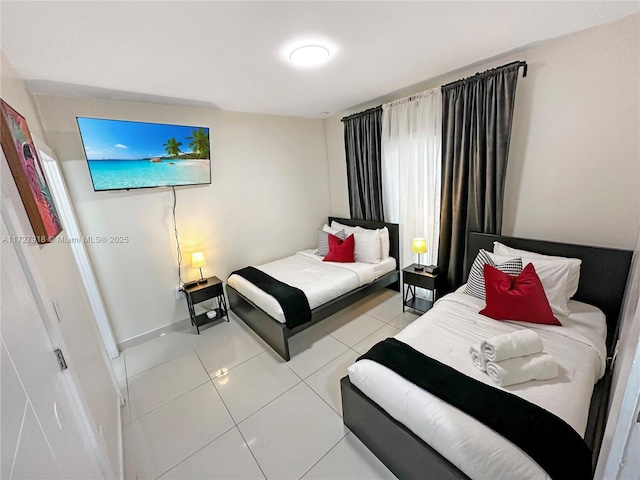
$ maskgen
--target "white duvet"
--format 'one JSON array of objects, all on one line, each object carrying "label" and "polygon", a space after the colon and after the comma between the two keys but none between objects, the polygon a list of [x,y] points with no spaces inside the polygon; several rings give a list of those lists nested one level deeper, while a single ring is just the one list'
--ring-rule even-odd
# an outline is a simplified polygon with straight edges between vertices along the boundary
[{"label": "white duvet", "polygon": [[[274,278],[291,286],[298,288],[304,292],[307,297],[311,310],[355,289],[373,282],[376,278],[395,269],[395,260],[391,257],[378,264],[374,264],[358,262],[350,263],[322,262],[323,257],[316,255],[314,250],[305,250],[288,257],[255,267]],[[282,308],[275,298],[260,289],[242,277],[235,275],[231,275],[227,283],[272,317],[282,323],[286,322]]]},{"label": "white duvet", "polygon": [[[440,299],[431,310],[394,337],[437,360],[447,364],[475,379],[510,392],[542,407],[563,419],[583,436],[586,428],[589,406],[594,384],[604,373],[606,366],[606,321],[603,313],[595,307],[574,301],[568,302],[572,313],[569,317],[557,316],[563,327],[516,322],[502,322],[493,320],[478,313],[484,306],[484,301],[460,292],[455,292]],[[550,477],[526,453],[473,418],[446,403],[379,364],[369,360],[362,360],[349,367],[350,381],[393,417],[406,426],[472,479],[545,479]],[[530,328],[538,333],[544,343],[544,351],[552,355],[559,365],[560,375],[551,381],[532,381],[503,388],[495,385],[488,376],[473,366],[469,354],[469,347],[485,339],[522,328]]]}]

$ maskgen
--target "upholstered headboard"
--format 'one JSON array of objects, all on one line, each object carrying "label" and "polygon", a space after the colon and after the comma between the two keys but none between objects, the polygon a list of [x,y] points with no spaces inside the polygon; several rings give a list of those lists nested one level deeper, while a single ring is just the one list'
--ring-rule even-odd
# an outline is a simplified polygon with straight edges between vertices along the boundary
[{"label": "upholstered headboard", "polygon": [[467,253],[465,261],[465,280],[479,249],[493,251],[493,242],[498,241],[510,247],[548,255],[578,258],[582,260],[578,290],[573,299],[596,306],[604,312],[607,318],[607,346],[610,352],[618,323],[633,252],[628,250],[613,249],[561,243],[477,233],[470,233],[467,246]]},{"label": "upholstered headboard", "polygon": [[349,226],[358,226],[369,229],[375,229],[387,227],[389,231],[390,241],[390,256],[396,259],[396,270],[400,270],[399,245],[399,226],[398,224],[364,220],[354,219],[348,219],[332,217],[328,217],[329,224],[333,221]]}]

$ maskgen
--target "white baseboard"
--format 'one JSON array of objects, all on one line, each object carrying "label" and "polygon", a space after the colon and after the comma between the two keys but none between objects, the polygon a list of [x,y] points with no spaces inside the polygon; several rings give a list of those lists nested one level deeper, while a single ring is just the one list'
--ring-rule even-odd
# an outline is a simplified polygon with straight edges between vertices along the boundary
[{"label": "white baseboard", "polygon": [[191,322],[189,318],[185,319],[145,333],[124,341],[118,344],[118,348],[122,351],[126,349],[140,344],[157,337],[164,333],[175,331],[180,331],[192,328],[195,334],[195,327],[191,327]]}]

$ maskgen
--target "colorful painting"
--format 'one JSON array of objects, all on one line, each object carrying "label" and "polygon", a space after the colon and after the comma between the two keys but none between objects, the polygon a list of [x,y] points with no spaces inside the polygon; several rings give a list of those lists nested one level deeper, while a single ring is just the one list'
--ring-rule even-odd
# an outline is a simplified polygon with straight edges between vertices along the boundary
[{"label": "colorful painting", "polygon": [[4,101],[0,99],[2,112],[1,119],[2,123],[1,144],[34,232],[35,241],[40,244],[50,243],[61,232],[62,228],[40,160],[25,119]]}]

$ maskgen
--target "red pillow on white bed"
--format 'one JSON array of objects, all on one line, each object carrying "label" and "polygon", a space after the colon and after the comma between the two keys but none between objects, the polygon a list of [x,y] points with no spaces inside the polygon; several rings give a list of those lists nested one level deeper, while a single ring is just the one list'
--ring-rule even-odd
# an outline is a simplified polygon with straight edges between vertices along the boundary
[{"label": "red pillow on white bed", "polygon": [[540,279],[537,274],[534,266],[530,262],[517,277],[511,276],[487,264],[484,265],[484,274],[487,306],[478,313],[498,320],[512,320],[532,323],[562,326],[554,316]]},{"label": "red pillow on white bed", "polygon": [[345,263],[351,263],[355,262],[354,251],[355,253],[355,239],[353,234],[349,235],[344,241],[334,235],[330,234],[328,235],[329,253],[324,257],[323,261]]}]

